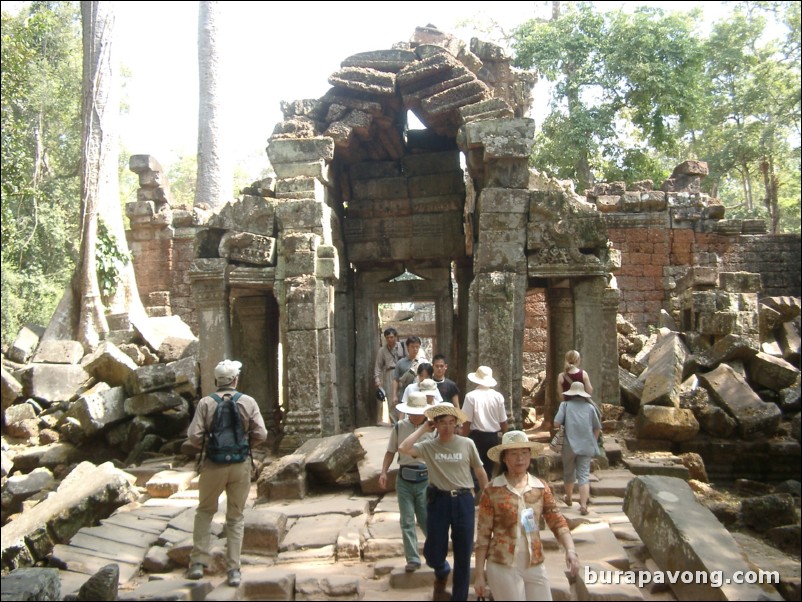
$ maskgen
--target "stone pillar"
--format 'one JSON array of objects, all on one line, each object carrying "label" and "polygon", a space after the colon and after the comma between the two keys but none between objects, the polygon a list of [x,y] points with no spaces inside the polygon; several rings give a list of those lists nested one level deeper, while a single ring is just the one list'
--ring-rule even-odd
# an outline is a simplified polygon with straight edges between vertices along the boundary
[{"label": "stone pillar", "polygon": [[557,375],[563,370],[565,353],[574,348],[574,303],[571,291],[568,287],[568,281],[561,281],[550,285],[547,291],[547,303],[549,311],[549,340],[546,371],[547,375],[546,398],[544,421],[550,425],[562,398],[562,393],[558,390],[556,385]]},{"label": "stone pillar", "polygon": [[276,186],[276,215],[279,239],[275,291],[281,308],[280,325],[283,363],[282,367],[287,413],[284,423],[285,435],[281,444],[281,450],[292,450],[309,438],[336,434],[340,429],[337,391],[333,324],[334,300],[334,284],[339,278],[339,262],[333,234],[336,217],[330,208],[328,170],[322,169],[333,157],[334,141],[326,137],[303,139],[274,139],[269,142],[268,155],[279,177]]},{"label": "stone pillar", "polygon": [[231,359],[231,340],[228,298],[227,267],[228,263],[226,259],[196,259],[193,263],[189,275],[198,318],[199,358],[202,394],[206,395],[215,391],[214,370],[217,363],[223,359]]},{"label": "stone pillar", "polygon": [[596,401],[602,401],[600,396],[603,377],[602,365],[604,349],[604,338],[608,333],[604,327],[603,316],[603,299],[606,281],[602,275],[592,277],[572,279],[572,289],[574,304],[574,348],[580,352],[582,360],[581,368],[587,371],[591,382],[594,388],[594,397]]},{"label": "stone pillar", "polygon": [[620,406],[620,388],[618,367],[619,353],[617,345],[617,324],[616,320],[620,301],[620,290],[608,287],[603,290],[602,305],[602,369],[599,393],[593,395],[601,402]]},{"label": "stone pillar", "polygon": [[477,274],[471,286],[471,300],[476,310],[476,330],[478,338],[478,344],[475,351],[475,364],[468,366],[468,371],[474,371],[480,365],[486,365],[492,368],[494,376],[498,383],[496,389],[504,395],[511,429],[520,424],[522,389],[521,385],[524,321],[524,307],[526,291],[526,276],[522,274],[492,272]]}]

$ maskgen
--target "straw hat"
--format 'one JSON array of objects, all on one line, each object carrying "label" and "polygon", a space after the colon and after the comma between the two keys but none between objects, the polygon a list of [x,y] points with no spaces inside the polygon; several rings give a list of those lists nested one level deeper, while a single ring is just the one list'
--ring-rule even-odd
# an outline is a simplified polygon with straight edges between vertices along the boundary
[{"label": "straw hat", "polygon": [[492,369],[486,366],[479,366],[476,371],[468,374],[468,379],[476,384],[491,387],[496,387],[497,382],[492,375]]},{"label": "straw hat", "polygon": [[433,379],[429,379],[427,378],[419,383],[419,391],[425,394],[434,395],[437,390],[437,385]]},{"label": "straw hat", "polygon": [[498,463],[502,451],[509,449],[522,449],[527,448],[531,450],[533,454],[537,451],[538,444],[530,441],[525,433],[519,430],[512,430],[505,433],[502,438],[502,443],[491,448],[487,452],[488,458]]},{"label": "straw hat", "polygon": [[568,397],[575,396],[580,396],[589,398],[592,396],[584,391],[585,390],[583,382],[576,382],[576,380],[566,392],[565,390],[564,396]]},{"label": "straw hat", "polygon": [[428,404],[427,399],[425,394],[420,392],[410,392],[407,403],[400,403],[395,406],[395,409],[399,412],[415,415],[423,415],[426,410],[432,406]]},{"label": "straw hat", "polygon": [[457,417],[457,423],[461,424],[468,421],[468,417],[462,410],[447,402],[444,402],[428,406],[428,408],[425,412],[426,417],[430,420],[433,420],[439,416],[449,415]]}]

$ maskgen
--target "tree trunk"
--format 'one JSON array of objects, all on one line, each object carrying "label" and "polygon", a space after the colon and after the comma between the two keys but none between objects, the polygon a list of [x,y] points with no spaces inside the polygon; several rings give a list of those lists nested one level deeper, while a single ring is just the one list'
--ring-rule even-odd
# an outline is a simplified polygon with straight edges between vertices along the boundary
[{"label": "tree trunk", "polygon": [[223,97],[226,87],[223,81],[224,69],[219,41],[220,37],[219,27],[222,8],[218,1],[199,1],[198,37],[199,85],[199,114],[196,187],[194,203],[196,207],[204,204],[212,208],[219,207],[230,201],[233,195],[233,170],[226,138],[228,129],[225,119]]},{"label": "tree trunk", "polygon": [[[82,1],[81,5],[83,40],[82,115],[81,201],[81,244],[79,258],[74,275],[45,333],[45,339],[74,339],[80,341],[88,352],[98,346],[102,334],[108,332],[106,313],[98,281],[96,256],[98,232],[98,219],[102,218],[110,234],[116,238],[118,246],[127,251],[123,220],[119,202],[118,153],[119,83],[117,66],[113,58],[112,35],[114,23],[114,15],[111,3],[98,1]],[[117,291],[108,301],[112,312],[129,312],[132,323],[144,323],[145,312],[138,295],[132,264],[128,262],[119,277]]]},{"label": "tree trunk", "polygon": [[763,177],[765,193],[763,201],[766,208],[768,209],[770,218],[770,232],[773,234],[779,234],[779,209],[778,196],[779,180],[774,170],[773,159],[770,157],[765,157],[761,162],[760,167]]}]

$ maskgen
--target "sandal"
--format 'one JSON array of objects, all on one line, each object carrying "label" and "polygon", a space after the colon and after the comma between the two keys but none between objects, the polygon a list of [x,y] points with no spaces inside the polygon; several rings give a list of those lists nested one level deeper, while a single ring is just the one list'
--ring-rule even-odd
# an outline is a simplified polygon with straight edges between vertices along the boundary
[{"label": "sandal", "polygon": [[587,507],[585,506],[580,506],[580,508],[579,510],[581,515],[588,515],[589,512]]},{"label": "sandal", "polygon": [[571,501],[573,500],[566,495],[564,495],[563,498],[564,503],[569,507],[571,507],[573,502]]}]

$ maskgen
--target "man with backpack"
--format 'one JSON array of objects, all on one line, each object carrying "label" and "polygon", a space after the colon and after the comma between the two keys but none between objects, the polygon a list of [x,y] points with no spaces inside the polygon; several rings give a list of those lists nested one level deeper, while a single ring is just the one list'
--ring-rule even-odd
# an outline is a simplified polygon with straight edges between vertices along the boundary
[{"label": "man with backpack", "polygon": [[199,504],[195,517],[193,535],[193,548],[190,555],[189,579],[201,579],[210,561],[210,530],[213,517],[217,510],[220,493],[225,492],[227,500],[226,515],[226,556],[228,585],[236,587],[241,583],[240,559],[244,529],[244,506],[250,490],[252,462],[249,448],[266,440],[267,431],[258,406],[253,398],[235,391],[242,365],[239,361],[223,360],[214,369],[217,392],[201,399],[188,430],[188,437],[191,444],[201,449],[199,487]]}]

